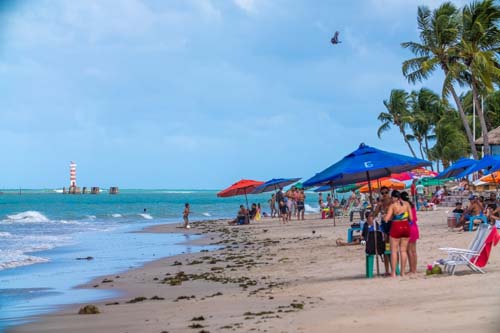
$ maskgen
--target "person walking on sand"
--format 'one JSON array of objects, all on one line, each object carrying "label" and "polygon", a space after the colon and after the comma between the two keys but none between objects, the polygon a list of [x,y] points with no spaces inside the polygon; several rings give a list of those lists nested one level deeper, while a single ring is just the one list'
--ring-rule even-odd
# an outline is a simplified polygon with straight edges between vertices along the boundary
[{"label": "person walking on sand", "polygon": [[190,205],[189,203],[185,203],[185,207],[183,212],[184,228],[189,229],[190,227],[189,223]]}]

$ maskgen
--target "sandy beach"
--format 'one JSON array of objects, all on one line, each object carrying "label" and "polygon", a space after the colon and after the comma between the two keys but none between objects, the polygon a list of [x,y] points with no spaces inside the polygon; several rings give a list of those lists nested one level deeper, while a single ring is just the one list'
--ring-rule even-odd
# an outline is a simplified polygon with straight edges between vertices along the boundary
[{"label": "sandy beach", "polygon": [[485,274],[477,274],[464,267],[458,269],[455,276],[443,275],[425,276],[426,265],[446,256],[437,248],[445,246],[466,248],[475,234],[448,232],[446,225],[446,213],[444,209],[419,213],[420,236],[418,274],[393,279],[384,277],[365,279],[365,258],[363,245],[337,247],[334,242],[340,237],[344,239],[350,222],[345,218],[333,225],[332,220],[322,220],[317,216],[307,216],[305,221],[296,221],[283,225],[276,219],[269,219],[246,226],[227,226],[226,221],[196,222],[190,230],[179,229],[177,225],[161,225],[144,231],[157,233],[184,232],[204,235],[198,242],[216,245],[218,249],[161,259],[134,270],[99,278],[82,287],[119,290],[120,297],[94,303],[101,313],[93,315],[79,315],[78,311],[84,304],[69,306],[56,313],[38,318],[32,323],[14,329],[9,332],[121,332],[334,332],[420,332],[437,330],[443,332],[498,332],[500,328],[500,249],[494,247]]}]

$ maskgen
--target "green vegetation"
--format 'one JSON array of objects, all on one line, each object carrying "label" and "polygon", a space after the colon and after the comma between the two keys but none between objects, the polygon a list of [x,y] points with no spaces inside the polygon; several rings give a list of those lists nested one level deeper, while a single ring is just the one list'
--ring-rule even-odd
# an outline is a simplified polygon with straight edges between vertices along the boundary
[{"label": "green vegetation", "polygon": [[[393,89],[388,100],[384,100],[385,111],[380,113],[378,118],[382,123],[377,132],[379,137],[392,126],[397,127],[413,156],[417,156],[411,142],[417,143],[420,157],[442,163],[445,167],[459,158],[471,153],[475,159],[479,158],[473,136],[473,102],[475,106],[477,121],[476,132],[483,136],[484,144],[484,154],[491,153],[486,133],[500,125],[500,93],[497,89],[500,82],[500,63],[498,58],[500,50],[500,6],[492,0],[473,1],[460,9],[450,2],[445,2],[432,11],[426,6],[418,7],[417,18],[419,42],[402,42],[402,47],[412,52],[415,57],[404,61],[402,65],[402,72],[409,83],[423,82],[439,71],[444,75],[442,90],[439,95],[426,88],[410,92],[400,89]],[[467,89],[461,96],[457,92],[457,88]],[[454,108],[449,102],[450,97],[454,103]]]}]

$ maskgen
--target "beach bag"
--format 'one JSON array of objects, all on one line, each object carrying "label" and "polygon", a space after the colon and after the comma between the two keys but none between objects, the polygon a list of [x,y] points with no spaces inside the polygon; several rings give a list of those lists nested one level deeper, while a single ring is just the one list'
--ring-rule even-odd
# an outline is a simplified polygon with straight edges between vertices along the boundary
[{"label": "beach bag", "polygon": [[376,235],[377,241],[377,252],[380,256],[380,254],[384,254],[385,250],[385,245],[382,232],[378,230],[376,231],[372,231],[368,232],[368,234],[366,242],[366,246],[365,250],[366,254],[372,255],[376,254],[375,247],[375,232],[378,234]]}]

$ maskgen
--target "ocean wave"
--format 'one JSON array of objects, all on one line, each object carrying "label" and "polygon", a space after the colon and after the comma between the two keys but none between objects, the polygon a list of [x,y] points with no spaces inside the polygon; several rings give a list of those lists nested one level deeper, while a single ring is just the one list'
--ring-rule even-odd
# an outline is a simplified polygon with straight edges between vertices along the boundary
[{"label": "ocean wave", "polygon": [[12,237],[12,234],[8,232],[0,232],[0,237],[4,238],[8,238]]},{"label": "ocean wave", "polygon": [[144,218],[144,219],[148,219],[149,220],[153,219],[153,218],[150,214],[142,213],[138,215]]},{"label": "ocean wave", "polygon": [[204,216],[209,217],[213,216],[210,214],[211,213],[205,212],[201,214]]},{"label": "ocean wave", "polygon": [[28,245],[24,246],[21,250],[24,252],[34,252],[38,251],[49,250],[57,246],[66,245],[70,243],[72,239],[71,236],[53,235],[31,235],[19,236],[15,235],[18,237],[21,244],[27,243]]},{"label": "ocean wave", "polygon": [[307,204],[305,204],[305,212],[308,213],[319,213],[319,207],[313,207]]},{"label": "ocean wave", "polygon": [[122,217],[122,214],[114,213],[116,214],[111,214],[112,217],[117,218]]},{"label": "ocean wave", "polygon": [[29,265],[39,263],[48,262],[50,259],[35,256],[27,255],[21,251],[17,250],[8,250],[4,251],[0,250],[0,270],[17,267]]},{"label": "ocean wave", "polygon": [[96,218],[96,216],[94,215],[87,215],[87,218],[91,220],[95,220]]},{"label": "ocean wave", "polygon": [[56,221],[52,221],[54,222],[64,224],[79,225],[86,224],[83,222],[81,222],[73,220],[58,220]]},{"label": "ocean wave", "polygon": [[7,219],[5,219],[1,222],[14,223],[43,223],[50,222],[50,220],[45,216],[41,213],[36,211],[27,211],[23,212],[11,215],[7,215]]}]

